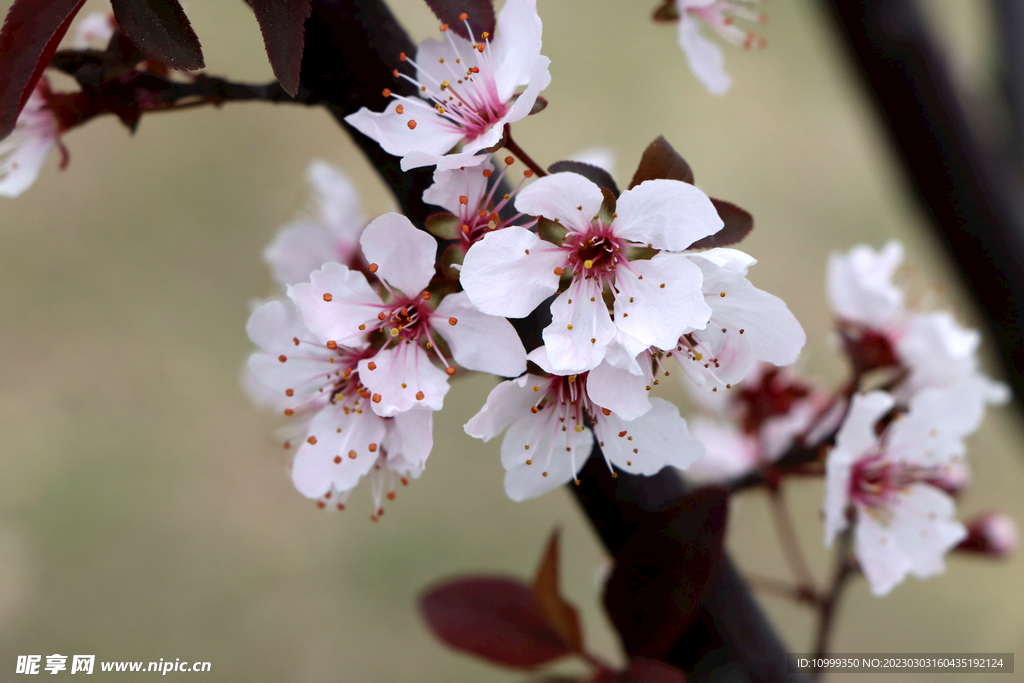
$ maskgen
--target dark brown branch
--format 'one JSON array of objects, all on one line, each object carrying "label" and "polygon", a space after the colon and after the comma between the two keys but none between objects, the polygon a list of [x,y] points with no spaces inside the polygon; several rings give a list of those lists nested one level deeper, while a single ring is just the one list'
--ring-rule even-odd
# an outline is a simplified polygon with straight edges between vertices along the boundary
[{"label": "dark brown branch", "polygon": [[[852,533],[848,530],[839,536],[836,544],[835,567],[832,580],[827,593],[821,596],[818,608],[818,622],[816,630],[814,651],[816,660],[828,656],[839,602],[848,580],[856,569],[856,565],[851,556]],[[816,681],[820,676],[821,671],[816,669],[813,676]]]}]

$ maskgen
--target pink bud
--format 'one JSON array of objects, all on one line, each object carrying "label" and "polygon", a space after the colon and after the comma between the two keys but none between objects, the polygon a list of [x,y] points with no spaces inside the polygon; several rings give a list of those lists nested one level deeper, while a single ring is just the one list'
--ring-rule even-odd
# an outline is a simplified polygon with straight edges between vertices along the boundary
[{"label": "pink bud", "polygon": [[989,513],[980,516],[968,524],[968,536],[957,548],[957,550],[976,552],[986,554],[1000,558],[1006,558],[1016,550],[1018,542],[1018,536],[1015,521],[1009,516],[1002,513]]}]

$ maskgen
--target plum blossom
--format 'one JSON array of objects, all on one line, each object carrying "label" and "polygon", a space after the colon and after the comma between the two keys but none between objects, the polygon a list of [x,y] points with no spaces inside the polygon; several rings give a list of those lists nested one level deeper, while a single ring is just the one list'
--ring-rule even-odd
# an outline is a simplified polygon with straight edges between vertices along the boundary
[{"label": "plum blossom", "polygon": [[[702,270],[686,255],[678,253],[698,240],[721,229],[723,224],[708,196],[688,183],[671,180],[648,180],[622,193],[613,206],[596,184],[576,173],[557,173],[539,179],[519,193],[515,203],[517,210],[546,219],[550,242],[519,226],[489,233],[467,252],[460,279],[471,301],[486,314],[523,318],[559,289],[563,275],[568,284],[551,305],[552,322],[542,332],[548,356],[555,371],[566,375],[595,368],[604,358],[612,341],[616,340],[634,356],[644,348],[674,349],[684,333],[705,328],[712,313],[701,290]],[[646,259],[636,252],[663,250]],[[606,288],[613,303],[605,302]]]},{"label": "plum blossom", "polygon": [[1018,531],[1013,518],[1003,513],[992,512],[984,514],[971,521],[967,526],[967,537],[957,546],[957,550],[984,554],[999,558],[1007,558],[1017,551],[1018,543]]},{"label": "plum blossom", "polygon": [[501,448],[502,463],[506,470],[505,491],[512,500],[520,501],[539,496],[574,479],[590,455],[596,438],[609,469],[616,468],[633,474],[652,475],[669,465],[683,470],[704,454],[703,444],[689,437],[686,422],[672,404],[657,398],[649,399],[642,379],[616,370],[605,363],[591,371],[567,376],[554,374],[546,348],[538,347],[528,357],[547,374],[543,375],[527,374],[500,384],[489,394],[485,407],[464,426],[468,435],[488,441],[507,429]]},{"label": "plum blossom", "polygon": [[[416,70],[416,77],[395,73],[417,87],[419,97],[408,97],[386,90],[385,96],[394,98],[384,112],[371,112],[365,108],[345,118],[348,123],[377,142],[390,154],[401,157],[401,170],[434,165],[440,170],[453,169],[478,163],[477,153],[497,145],[502,139],[505,125],[521,120],[531,113],[540,93],[550,83],[549,58],[540,55],[542,24],[536,10],[536,0],[507,0],[497,19],[496,36],[475,33],[471,27],[472,17],[462,16],[472,43],[442,25],[443,41],[429,39],[420,44],[414,61],[402,54],[402,60],[411,62]],[[517,97],[516,89],[527,86]],[[461,145],[458,152],[448,153]]]},{"label": "plum blossom", "polygon": [[907,308],[903,291],[892,280],[903,259],[903,246],[893,240],[878,252],[865,245],[856,246],[845,254],[833,254],[828,263],[827,289],[832,308],[837,318],[841,336],[859,372],[885,368],[905,371],[905,377],[893,391],[897,398],[904,401],[923,389],[955,387],[963,383],[980,385],[983,391],[969,394],[988,404],[998,405],[1008,401],[1009,393],[1005,386],[986,377],[978,368],[977,350],[981,342],[978,331],[961,327],[948,311],[922,312]]},{"label": "plum blossom", "polygon": [[943,556],[966,537],[965,527],[953,519],[954,505],[952,498],[931,483],[944,468],[964,457],[964,438],[978,427],[983,414],[982,401],[964,395],[969,391],[982,392],[979,382],[952,390],[926,389],[912,397],[906,414],[897,414],[878,436],[875,426],[895,407],[895,397],[881,391],[855,395],[848,414],[837,435],[836,444],[826,460],[825,527],[826,546],[850,524],[846,509],[852,505],[855,511],[855,553],[875,595],[886,595],[910,573],[922,579],[943,572]]},{"label": "plum blossom", "polygon": [[328,262],[338,262],[353,268],[364,267],[359,246],[359,238],[367,221],[361,210],[357,191],[347,176],[327,162],[318,160],[311,163],[306,172],[307,179],[314,191],[316,208],[313,218],[296,221],[284,227],[264,251],[264,259],[269,265],[276,280],[285,286],[308,281],[311,272]]},{"label": "plum blossom", "polygon": [[723,52],[719,46],[702,35],[700,23],[704,23],[727,42],[747,48],[754,46],[761,47],[766,45],[765,40],[735,25],[734,18],[763,23],[767,20],[766,15],[753,11],[750,6],[762,0],[675,0],[675,10],[679,17],[678,30],[678,39],[691,71],[711,94],[724,95],[732,85],[732,78],[725,72]]},{"label": "plum blossom", "polygon": [[[434,220],[447,218],[452,224],[450,234],[438,234],[449,239],[458,238],[463,252],[491,231],[502,229],[519,220],[522,228],[535,224],[536,220],[521,220],[522,213],[503,219],[501,213],[521,187],[522,182],[508,193],[497,197],[496,193],[511,165],[507,163],[499,175],[494,178],[494,166],[488,160],[479,165],[449,170],[437,170],[434,175],[434,182],[423,194],[423,202],[445,209],[449,214],[436,214],[428,219],[428,229],[432,229]],[[532,176],[532,171],[528,170],[526,177]]]},{"label": "plum blossom", "polygon": [[[467,369],[488,372],[502,376],[516,376],[525,370],[525,350],[509,321],[480,313],[469,301],[464,292],[447,295],[437,304],[428,288],[435,271],[436,241],[429,235],[416,229],[406,217],[391,213],[375,219],[365,229],[360,239],[363,255],[381,286],[379,291],[371,287],[364,274],[337,263],[329,263],[311,274],[310,282],[290,286],[287,293],[300,310],[305,324],[322,344],[363,348],[372,341],[381,345],[358,361],[359,380],[371,395],[372,410],[382,417],[392,417],[416,407],[440,410],[449,387],[447,378],[456,371],[437,346],[433,334],[443,339],[456,362]],[[442,362],[444,370],[433,364],[431,354]]]},{"label": "plum blossom", "polygon": [[105,50],[111,39],[118,24],[112,13],[96,12],[84,16],[78,24],[74,33],[73,44],[76,50],[91,49]]},{"label": "plum blossom", "polygon": [[[34,183],[46,159],[52,150],[60,145],[59,138],[61,127],[57,114],[49,103],[50,91],[47,79],[42,77],[18,117],[14,129],[8,137],[0,141],[0,196],[15,197],[20,195]],[[66,163],[66,155],[62,163]]]},{"label": "plum blossom", "polygon": [[292,302],[273,300],[256,307],[247,324],[247,333],[260,350],[251,355],[248,362],[248,386],[258,393],[253,397],[259,404],[272,405],[298,423],[292,430],[300,441],[291,470],[292,479],[298,491],[323,507],[330,505],[342,510],[349,494],[364,476],[370,479],[376,515],[382,514],[382,499],[386,488],[389,499],[394,497],[394,478],[419,477],[432,446],[432,412],[425,408],[416,408],[391,418],[380,417],[368,408],[371,395],[360,379],[359,362],[374,352],[368,347],[356,348],[323,343],[304,326]]}]

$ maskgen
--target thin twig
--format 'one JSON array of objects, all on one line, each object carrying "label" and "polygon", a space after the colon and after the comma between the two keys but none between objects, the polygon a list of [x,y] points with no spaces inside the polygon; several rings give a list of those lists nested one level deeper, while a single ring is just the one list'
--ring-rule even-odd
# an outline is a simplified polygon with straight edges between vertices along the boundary
[{"label": "thin twig", "polygon": [[786,598],[802,603],[806,603],[817,606],[820,600],[819,596],[803,587],[796,585],[771,577],[765,577],[746,573],[745,577],[749,585],[754,589]]},{"label": "thin twig", "polygon": [[776,487],[769,490],[769,499],[773,522],[788,565],[798,583],[798,587],[806,590],[813,594],[817,594],[814,577],[805,558],[783,495],[782,487]]},{"label": "thin twig", "polygon": [[504,147],[517,156],[521,160],[539,177],[543,177],[549,174],[518,146],[518,144],[512,139],[510,127],[505,130],[505,138]]},{"label": "thin twig", "polygon": [[[835,567],[832,583],[827,593],[821,597],[818,610],[818,622],[814,649],[816,661],[828,655],[836,617],[837,606],[848,579],[854,572],[856,565],[851,556],[852,538],[852,533],[848,530],[840,535],[836,546]],[[812,680],[819,680],[822,671],[816,668],[812,675]]]}]

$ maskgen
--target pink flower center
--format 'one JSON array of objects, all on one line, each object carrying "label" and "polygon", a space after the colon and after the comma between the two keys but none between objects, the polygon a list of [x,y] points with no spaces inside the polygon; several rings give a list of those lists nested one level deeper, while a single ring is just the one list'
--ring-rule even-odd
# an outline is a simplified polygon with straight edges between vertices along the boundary
[{"label": "pink flower center", "polygon": [[887,460],[883,454],[877,453],[859,460],[852,468],[850,483],[850,496],[853,501],[865,507],[873,513],[887,516],[898,496],[913,484],[931,482],[939,472],[938,468],[913,465]]},{"label": "pink flower center", "polygon": [[623,254],[626,243],[612,234],[611,227],[596,220],[586,232],[571,232],[567,234],[562,244],[563,249],[567,249],[567,264],[572,267],[577,278],[593,279],[602,284],[613,280],[615,271],[620,264],[628,263]]}]

